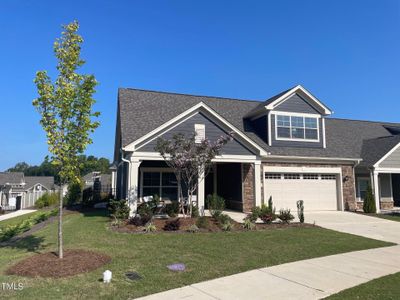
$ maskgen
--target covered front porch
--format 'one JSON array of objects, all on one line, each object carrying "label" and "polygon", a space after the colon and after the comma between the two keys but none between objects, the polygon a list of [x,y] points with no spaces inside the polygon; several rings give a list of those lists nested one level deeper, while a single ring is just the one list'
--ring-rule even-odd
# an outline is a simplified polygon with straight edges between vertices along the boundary
[{"label": "covered front porch", "polygon": [[[207,203],[206,199],[208,195],[217,194],[225,199],[226,208],[233,211],[244,212],[249,212],[253,206],[261,204],[261,162],[253,159],[255,158],[233,157],[223,157],[222,156],[213,160],[213,164],[210,170],[206,176],[199,179],[198,187],[194,199],[202,215],[207,207]],[[130,164],[130,175],[127,179],[127,189],[126,196],[133,190],[136,197],[136,204],[130,207],[132,211],[136,212],[137,204],[143,203],[146,197],[158,195],[161,201],[178,201],[178,184],[172,169],[161,159],[149,159],[132,157]],[[187,192],[183,186],[183,195],[186,196]]]},{"label": "covered front porch", "polygon": [[370,173],[356,174],[356,197],[358,209],[362,209],[363,202],[365,198],[368,185],[372,187],[375,197],[377,212],[400,210],[400,169],[373,169]]}]

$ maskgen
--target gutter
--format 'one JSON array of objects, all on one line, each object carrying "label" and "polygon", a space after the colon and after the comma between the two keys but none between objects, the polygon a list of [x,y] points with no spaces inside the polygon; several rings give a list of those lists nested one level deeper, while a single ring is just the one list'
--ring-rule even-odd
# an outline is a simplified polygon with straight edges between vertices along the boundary
[{"label": "gutter", "polygon": [[340,162],[354,162],[355,166],[359,165],[362,160],[361,158],[347,158],[327,157],[318,157],[298,156],[293,156],[273,155],[270,155],[262,157],[267,160],[269,159],[290,160],[290,161],[301,160],[325,161]]}]

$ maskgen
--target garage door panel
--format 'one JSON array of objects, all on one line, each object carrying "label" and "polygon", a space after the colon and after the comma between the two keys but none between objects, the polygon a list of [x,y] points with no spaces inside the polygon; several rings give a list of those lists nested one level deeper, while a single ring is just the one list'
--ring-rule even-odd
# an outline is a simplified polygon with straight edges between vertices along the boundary
[{"label": "garage door panel", "polygon": [[271,195],[274,205],[277,210],[284,208],[290,208],[294,213],[297,209],[296,204],[298,200],[303,200],[304,202],[305,211],[328,210],[337,210],[338,206],[337,183],[335,177],[325,180],[321,179],[321,174],[318,175],[318,179],[303,179],[303,175],[298,179],[284,179],[283,173],[280,179],[274,179],[264,178],[264,187],[267,201]]}]

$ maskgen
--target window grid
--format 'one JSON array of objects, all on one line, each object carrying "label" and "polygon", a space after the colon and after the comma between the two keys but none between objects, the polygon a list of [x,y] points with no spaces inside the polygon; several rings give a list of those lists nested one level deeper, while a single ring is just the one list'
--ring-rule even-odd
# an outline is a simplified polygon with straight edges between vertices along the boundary
[{"label": "window grid", "polygon": [[317,180],[319,179],[319,175],[317,174],[303,174],[303,179],[308,180]]},{"label": "window grid", "polygon": [[301,179],[300,178],[300,174],[284,174],[284,179],[295,180]]},{"label": "window grid", "polygon": [[[145,184],[145,179],[143,181],[143,193],[142,197],[145,196],[154,196],[155,194],[150,195],[146,195],[145,190],[151,190],[156,191],[157,189],[157,194],[162,200],[164,195],[163,190],[165,190],[165,191],[174,189],[177,193],[178,189],[177,182],[167,177],[171,177],[171,173],[173,175],[175,174],[172,172],[166,172],[160,171],[162,172],[156,171],[158,172],[150,171],[146,171],[142,173],[144,178],[149,178],[150,183]],[[165,180],[167,179],[163,177],[166,177],[171,180]],[[169,183],[167,186],[167,182]]]},{"label": "window grid", "polygon": [[321,180],[336,180],[336,175],[328,174],[322,174],[321,176]]},{"label": "window grid", "polygon": [[277,138],[290,139],[296,139],[305,140],[318,141],[319,137],[318,119],[314,117],[293,116],[281,115],[276,115],[276,128]]},{"label": "window grid", "polygon": [[280,180],[281,178],[281,174],[273,173],[265,173],[265,179],[273,179]]}]

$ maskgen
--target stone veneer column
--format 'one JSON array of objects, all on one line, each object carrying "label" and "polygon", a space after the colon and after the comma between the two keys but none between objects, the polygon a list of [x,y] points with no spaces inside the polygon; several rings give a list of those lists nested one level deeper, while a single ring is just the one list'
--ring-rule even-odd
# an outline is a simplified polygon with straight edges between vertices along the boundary
[{"label": "stone veneer column", "polygon": [[243,163],[242,166],[242,186],[243,192],[242,190],[243,200],[243,212],[249,213],[254,206],[255,202],[255,190],[254,177],[255,179],[254,172],[254,164],[248,163]]},{"label": "stone veneer column", "polygon": [[343,196],[344,210],[354,211],[357,210],[357,204],[355,192],[355,180],[354,175],[353,166],[349,165],[344,165],[340,168],[342,168],[342,175],[343,183],[342,181],[343,192]]}]

